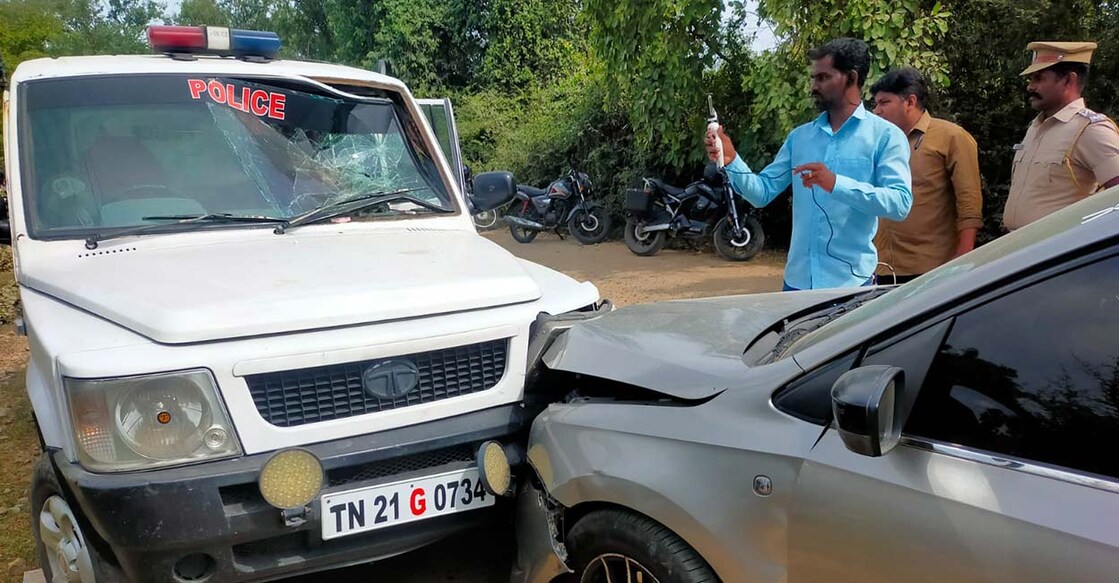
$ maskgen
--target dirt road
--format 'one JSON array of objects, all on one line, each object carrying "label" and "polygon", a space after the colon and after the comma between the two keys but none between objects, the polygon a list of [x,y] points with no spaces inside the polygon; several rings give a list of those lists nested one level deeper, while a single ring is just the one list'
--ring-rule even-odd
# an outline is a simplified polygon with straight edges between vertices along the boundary
[{"label": "dirt road", "polygon": [[504,230],[492,230],[484,234],[518,256],[563,272],[577,279],[591,281],[599,287],[600,294],[620,306],[661,300],[764,292],[781,290],[785,253],[764,251],[750,261],[737,263],[724,260],[713,253],[666,249],[651,257],[642,257],[632,254],[621,241],[583,247],[569,237],[562,241],[553,234],[542,234],[531,244],[519,244]]},{"label": "dirt road", "polygon": [[[542,234],[531,244],[518,244],[504,229],[488,231],[485,235],[517,255],[597,285],[602,297],[611,299],[618,306],[662,300],[772,291],[780,290],[784,254],[766,251],[750,262],[734,263],[723,260],[712,253],[667,249],[653,257],[636,257],[619,241],[584,247],[570,238],[562,241],[552,234]],[[27,481],[38,450],[22,380],[28,354],[26,338],[18,336],[8,327],[0,330],[0,445],[10,453],[0,457],[0,537],[0,581],[21,581],[23,570],[36,568],[27,509]],[[511,533],[492,532],[452,538],[422,550],[378,563],[331,572],[329,578],[336,583],[382,580],[400,583],[428,583],[438,581],[454,581],[468,583],[496,583],[508,581],[513,548]],[[318,574],[287,580],[291,583],[321,581],[326,575]]]}]

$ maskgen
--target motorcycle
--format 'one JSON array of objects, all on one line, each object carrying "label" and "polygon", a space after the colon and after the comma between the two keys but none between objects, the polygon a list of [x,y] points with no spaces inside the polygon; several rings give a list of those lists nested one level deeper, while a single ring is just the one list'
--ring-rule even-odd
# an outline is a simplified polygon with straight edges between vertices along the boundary
[{"label": "motorcycle", "polygon": [[515,198],[504,217],[514,239],[521,243],[530,243],[541,231],[552,230],[563,239],[560,229],[565,226],[580,243],[587,245],[600,243],[608,236],[611,225],[611,219],[607,210],[599,204],[586,200],[592,187],[589,177],[584,173],[570,169],[566,175],[554,181],[545,190],[518,183]]},{"label": "motorcycle", "polygon": [[653,256],[665,246],[668,236],[692,239],[702,239],[710,236],[719,255],[731,261],[744,261],[753,258],[762,248],[764,241],[762,226],[754,214],[756,210],[744,201],[738,200],[726,179],[725,171],[712,164],[707,164],[703,178],[683,188],[675,187],[655,178],[641,178],[640,188],[632,188],[626,193],[625,208],[627,219],[624,232],[625,243],[632,252],[640,256]]}]

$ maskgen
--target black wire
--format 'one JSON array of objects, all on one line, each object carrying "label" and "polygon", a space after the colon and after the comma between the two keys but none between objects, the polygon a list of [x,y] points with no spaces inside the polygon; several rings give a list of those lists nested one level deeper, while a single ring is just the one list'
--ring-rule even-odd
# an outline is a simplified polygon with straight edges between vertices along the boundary
[{"label": "black wire", "polygon": [[818,201],[816,197],[815,185],[811,189],[812,200],[824,215],[829,228],[829,237],[824,249],[828,255],[834,259],[848,265],[849,270],[853,277],[864,280],[870,279],[871,276],[865,276],[855,273],[853,264],[831,253],[830,248],[830,244],[834,236],[834,229],[830,220],[830,216]]},{"label": "black wire", "polygon": [[[835,231],[830,220],[830,216],[817,200],[815,187],[811,187],[810,191],[814,203],[824,215],[828,225],[830,234],[827,242],[825,246],[825,251],[830,257],[847,265],[852,276],[864,280],[870,279],[873,276],[865,276],[855,273],[853,264],[833,254],[830,250],[830,244],[834,236]],[[724,167],[723,170],[729,173],[741,175],[754,174],[753,172],[732,171]],[[737,192],[732,182],[730,185],[733,191]]]}]

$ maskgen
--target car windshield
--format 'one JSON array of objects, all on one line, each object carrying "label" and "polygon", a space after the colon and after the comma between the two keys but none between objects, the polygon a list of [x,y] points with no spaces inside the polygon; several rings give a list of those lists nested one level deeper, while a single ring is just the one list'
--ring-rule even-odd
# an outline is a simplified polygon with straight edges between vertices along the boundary
[{"label": "car windshield", "polygon": [[360,217],[419,215],[457,208],[421,135],[420,127],[397,100],[383,97],[351,98],[296,81],[178,75],[124,75],[40,80],[23,83],[20,99],[22,111],[23,187],[31,236],[39,238],[71,238],[167,222],[168,229],[222,227],[234,224],[262,224],[246,221],[172,222],[168,217],[219,215],[289,219],[334,203],[373,193],[407,191],[409,196],[360,210]]}]

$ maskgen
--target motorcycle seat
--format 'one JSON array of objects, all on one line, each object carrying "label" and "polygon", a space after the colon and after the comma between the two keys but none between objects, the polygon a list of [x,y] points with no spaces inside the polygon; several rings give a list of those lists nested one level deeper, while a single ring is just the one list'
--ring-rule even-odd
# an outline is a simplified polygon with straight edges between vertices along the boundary
[{"label": "motorcycle seat", "polygon": [[544,189],[536,188],[531,186],[518,184],[517,187],[518,190],[532,197],[536,197],[546,195],[547,191]]},{"label": "motorcycle seat", "polygon": [[668,184],[659,179],[653,178],[648,180],[657,188],[670,195],[679,197],[684,194],[685,190]]}]

